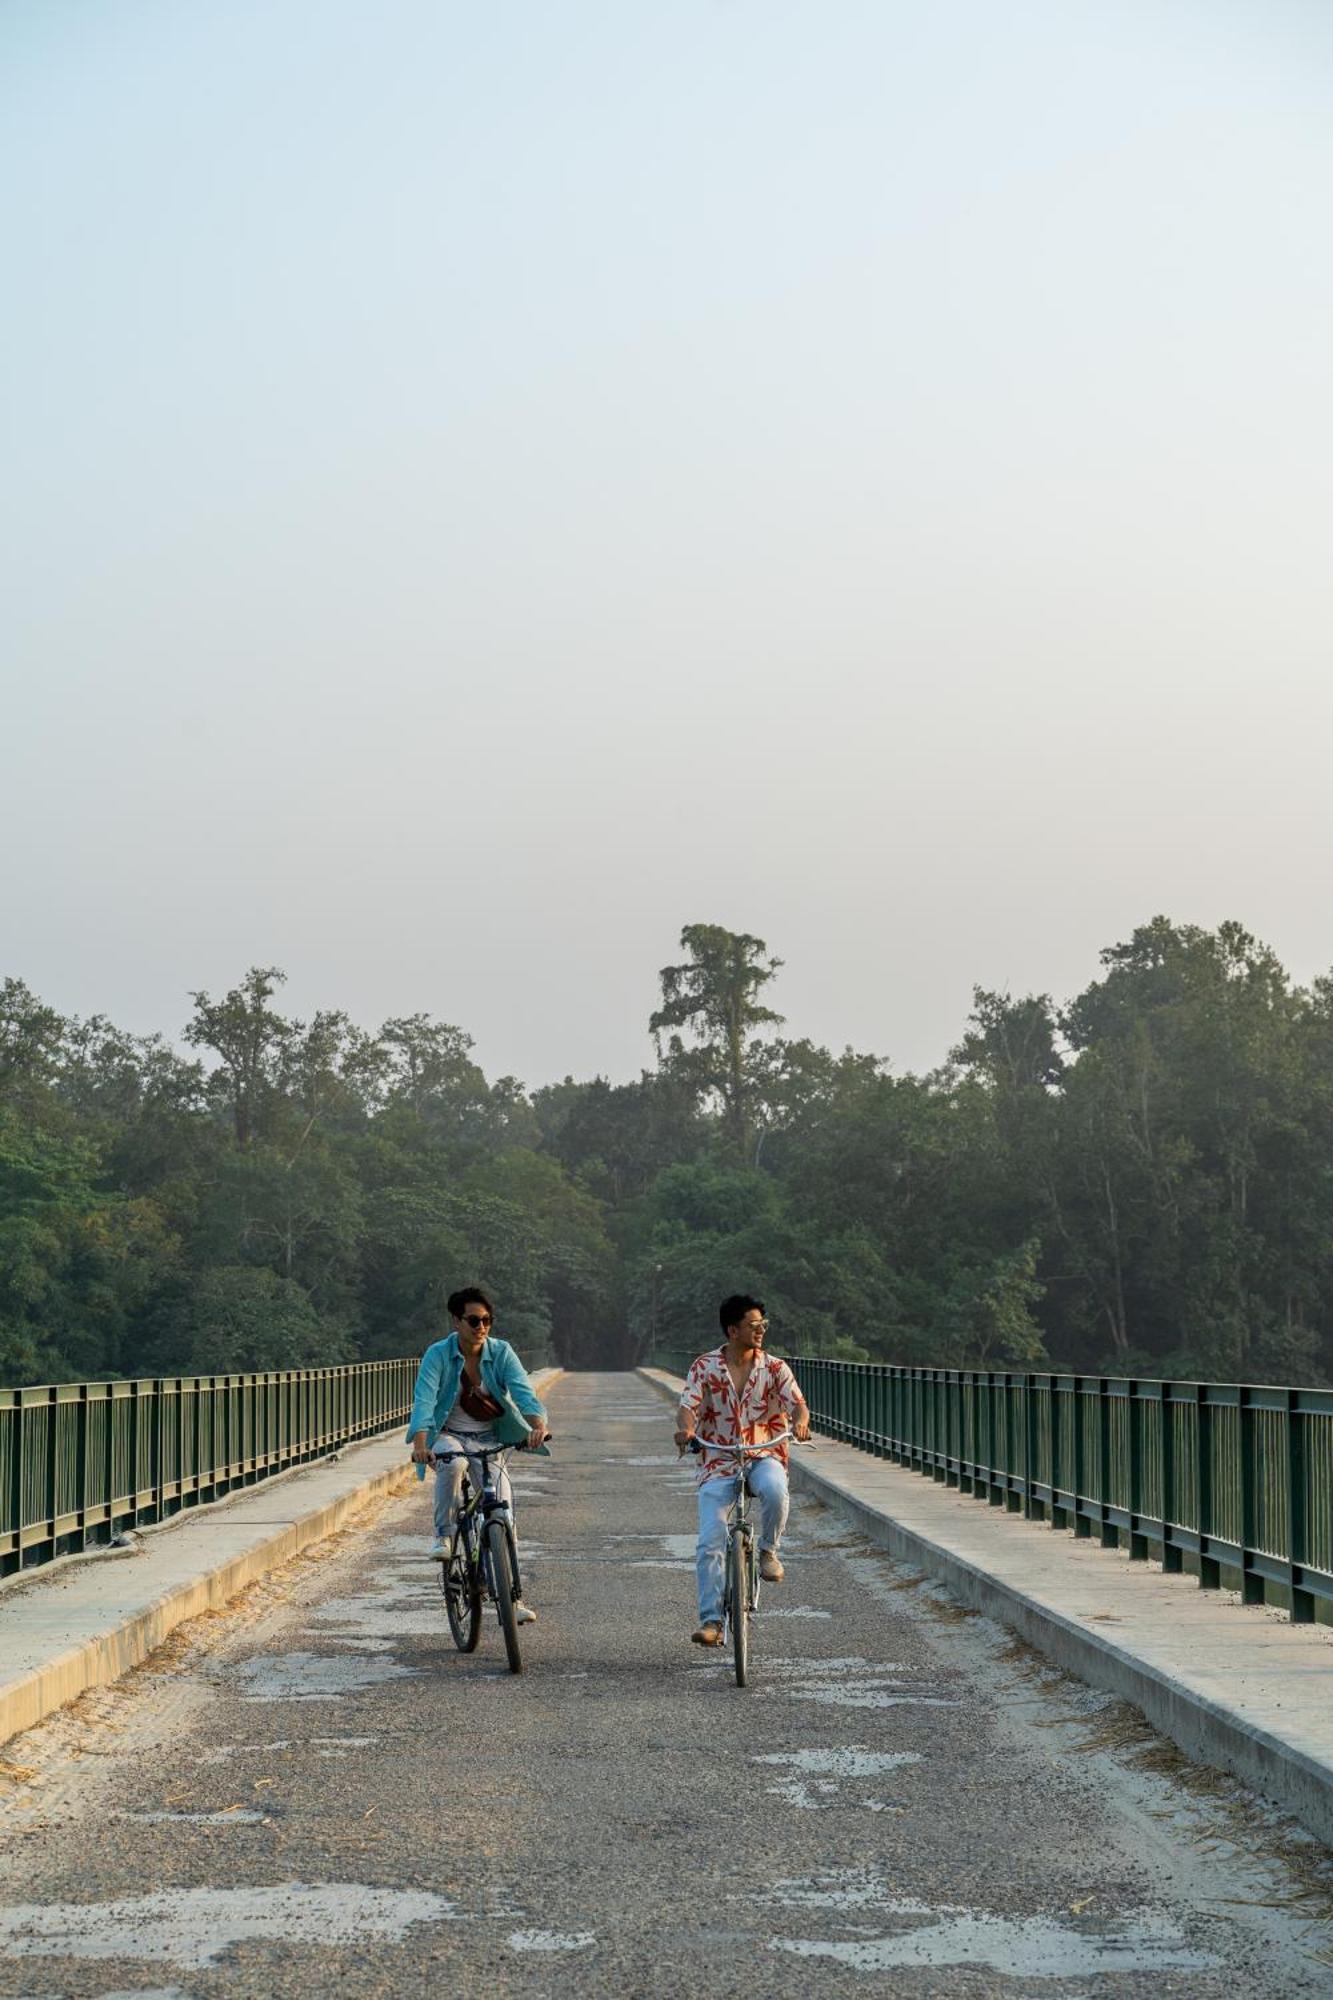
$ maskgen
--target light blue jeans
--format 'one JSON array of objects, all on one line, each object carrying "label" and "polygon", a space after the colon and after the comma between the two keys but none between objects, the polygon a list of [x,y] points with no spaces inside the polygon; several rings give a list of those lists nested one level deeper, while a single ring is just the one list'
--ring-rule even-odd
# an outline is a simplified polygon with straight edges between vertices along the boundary
[{"label": "light blue jeans", "polygon": [[[708,1478],[698,1488],[698,1536],[696,1560],[700,1624],[722,1624],[727,1513],[736,1497],[738,1477],[725,1475]],[[760,1506],[759,1547],[776,1553],[787,1521],[789,1508],[787,1470],[777,1457],[752,1460],[749,1470],[750,1487]]]},{"label": "light blue jeans", "polygon": [[[480,1459],[469,1456],[466,1468],[461,1458],[454,1457],[436,1467],[434,1497],[434,1522],[437,1539],[446,1540],[451,1536],[460,1511],[461,1491],[465,1470],[469,1474],[473,1490],[480,1493],[482,1486],[482,1468]],[[494,1448],[499,1443],[493,1433],[456,1433],[440,1432],[431,1448],[438,1454]],[[492,1460],[491,1466],[499,1499],[513,1508],[512,1489],[502,1461]]]}]

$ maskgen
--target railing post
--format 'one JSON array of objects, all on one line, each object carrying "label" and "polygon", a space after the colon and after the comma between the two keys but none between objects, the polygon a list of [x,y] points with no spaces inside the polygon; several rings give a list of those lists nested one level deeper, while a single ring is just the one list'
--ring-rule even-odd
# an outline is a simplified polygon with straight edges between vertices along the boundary
[{"label": "railing post", "polygon": [[1086,1405],[1089,1400],[1084,1388],[1085,1377],[1077,1376],[1074,1380],[1072,1389],[1074,1412],[1072,1486],[1073,1492],[1072,1528],[1076,1539],[1086,1539],[1091,1537],[1091,1521],[1083,1505],[1084,1500],[1091,1497],[1087,1493]]},{"label": "railing post", "polygon": [[1066,1486],[1062,1476],[1064,1468],[1063,1436],[1065,1415],[1061,1400],[1066,1393],[1057,1386],[1063,1378],[1051,1374],[1048,1378],[1048,1391],[1050,1399],[1050,1429],[1051,1449],[1050,1482],[1051,1494],[1049,1522],[1053,1529],[1064,1530],[1068,1525],[1068,1511],[1061,1498]]},{"label": "railing post", "polygon": [[1033,1492],[1034,1440],[1036,1414],[1035,1375],[1030,1371],[1025,1371],[1022,1380],[1023,1440],[1023,1482],[1022,1511],[1025,1519],[1033,1519],[1036,1505]]},{"label": "railing post", "polygon": [[1129,1380],[1128,1385],[1129,1501],[1130,1525],[1128,1536],[1128,1553],[1131,1561],[1144,1561],[1148,1555],[1148,1540],[1139,1530],[1138,1524],[1142,1509],[1142,1405],[1138,1380]]},{"label": "railing post", "polygon": [[77,1407],[75,1462],[75,1503],[78,1513],[78,1524],[74,1538],[78,1552],[86,1549],[88,1541],[87,1516],[89,1502],[88,1491],[88,1435],[89,1427],[88,1410],[89,1384],[81,1384]]},{"label": "railing post", "polygon": [[1220,1588],[1220,1564],[1207,1553],[1207,1544],[1211,1536],[1212,1501],[1212,1412],[1207,1397],[1207,1384],[1196,1384],[1197,1437],[1196,1458],[1196,1513],[1199,1547],[1199,1583],[1201,1588]]},{"label": "railing post", "polygon": [[1266,1602],[1263,1577],[1253,1569],[1251,1559],[1257,1540],[1255,1513],[1255,1482],[1256,1460],[1254,1441],[1254,1415],[1248,1387],[1239,1388],[1237,1423],[1241,1501],[1241,1593],[1243,1603],[1254,1605]]},{"label": "railing post", "polygon": [[22,1530],[24,1525],[25,1415],[22,1390],[15,1390],[13,1411],[14,1431],[11,1461],[11,1508],[14,1531],[13,1569],[18,1572],[23,1566]]},{"label": "railing post", "polygon": [[46,1494],[47,1536],[52,1557],[56,1552],[56,1524],[58,1500],[59,1427],[60,1404],[57,1387],[51,1387],[48,1398],[48,1454],[45,1485]]},{"label": "railing post", "polygon": [[164,1395],[162,1377],[153,1382],[154,1419],[153,1424],[153,1454],[154,1518],[160,1523],[165,1517],[164,1492],[165,1481],[166,1419],[166,1400]]},{"label": "railing post", "polygon": [[1172,1385],[1164,1383],[1162,1387],[1161,1418],[1161,1482],[1162,1516],[1160,1524],[1162,1541],[1162,1566],[1165,1573],[1179,1574],[1183,1567],[1183,1552],[1171,1538],[1172,1525],[1179,1521],[1175,1440],[1176,1402],[1171,1392]]},{"label": "railing post", "polygon": [[1308,1623],[1315,1619],[1315,1596],[1300,1583],[1307,1550],[1307,1521],[1305,1416],[1298,1407],[1298,1391],[1288,1389],[1286,1401],[1286,1451],[1288,1538],[1288,1586],[1290,1593],[1290,1615],[1293,1622]]},{"label": "railing post", "polygon": [[[1007,1503],[1007,1494],[1000,1460],[1003,1455],[1000,1443],[1002,1432],[1007,1431],[1007,1387],[1000,1385],[997,1389],[996,1370],[987,1370],[985,1376],[985,1394],[988,1434],[988,1475],[987,1492],[989,1504],[1003,1508]],[[1003,1413],[1004,1422],[999,1421]]]},{"label": "railing post", "polygon": [[1107,1518],[1107,1510],[1112,1504],[1110,1496],[1111,1454],[1110,1398],[1108,1378],[1098,1377],[1099,1438],[1099,1458],[1097,1502],[1101,1545],[1106,1548],[1119,1548],[1119,1531],[1117,1526]]}]

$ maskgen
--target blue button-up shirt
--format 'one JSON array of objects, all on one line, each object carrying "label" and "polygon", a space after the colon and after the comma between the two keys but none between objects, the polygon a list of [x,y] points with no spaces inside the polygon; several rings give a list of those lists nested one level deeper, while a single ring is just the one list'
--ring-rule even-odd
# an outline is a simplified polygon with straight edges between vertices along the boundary
[{"label": "blue button-up shirt", "polygon": [[[481,1352],[479,1373],[482,1387],[501,1405],[503,1413],[493,1426],[502,1443],[522,1443],[530,1432],[524,1417],[546,1417],[546,1411],[515,1351],[505,1340],[492,1335],[486,1339]],[[456,1402],[463,1371],[463,1358],[457,1334],[453,1333],[430,1346],[423,1356],[417,1377],[407,1437],[409,1442],[423,1430],[431,1443],[443,1428]]]}]

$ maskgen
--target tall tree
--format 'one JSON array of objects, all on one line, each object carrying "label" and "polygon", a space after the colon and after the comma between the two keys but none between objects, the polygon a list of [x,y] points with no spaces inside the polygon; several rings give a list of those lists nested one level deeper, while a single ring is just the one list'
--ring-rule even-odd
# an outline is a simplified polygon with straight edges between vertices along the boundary
[{"label": "tall tree", "polygon": [[190,1045],[211,1050],[218,1059],[218,1078],[230,1110],[237,1147],[245,1149],[256,1136],[268,1100],[275,1089],[284,1047],[292,1031],[289,1023],[273,1011],[269,1004],[276,989],[287,977],[279,968],[254,968],[220,1001],[214,1002],[205,990],[191,993],[196,1013],[183,1032]]},{"label": "tall tree", "polygon": [[[667,1064],[691,1077],[702,1096],[714,1095],[720,1103],[724,1131],[731,1151],[740,1161],[748,1158],[752,1095],[746,1060],[749,1040],[760,1028],[781,1026],[783,1018],[758,998],[783,964],[769,954],[764,940],[747,934],[735,934],[718,925],[696,924],[684,927],[679,940],[687,960],[661,969],[662,1003],[648,1023],[662,1057],[662,1034],[668,1033]],[[677,1031],[687,1028],[696,1039],[688,1046]]]}]

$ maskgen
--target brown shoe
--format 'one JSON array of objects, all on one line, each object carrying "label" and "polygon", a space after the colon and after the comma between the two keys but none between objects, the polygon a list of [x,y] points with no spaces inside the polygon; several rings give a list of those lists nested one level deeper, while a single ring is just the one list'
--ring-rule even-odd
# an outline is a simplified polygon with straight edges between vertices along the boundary
[{"label": "brown shoe", "polygon": [[768,1550],[761,1550],[759,1558],[759,1572],[761,1580],[778,1584],[784,1580],[785,1570],[775,1552]]},{"label": "brown shoe", "polygon": [[716,1647],[722,1643],[722,1630],[719,1625],[708,1623],[702,1625],[691,1634],[691,1642],[706,1647]]}]

